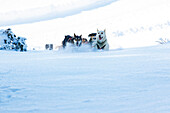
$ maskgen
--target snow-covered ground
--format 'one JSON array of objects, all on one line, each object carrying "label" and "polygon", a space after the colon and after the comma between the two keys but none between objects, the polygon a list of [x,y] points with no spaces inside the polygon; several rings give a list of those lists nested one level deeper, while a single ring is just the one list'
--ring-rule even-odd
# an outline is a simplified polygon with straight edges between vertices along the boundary
[{"label": "snow-covered ground", "polygon": [[170,69],[169,71],[170,63],[170,45],[168,44],[158,46],[139,48],[119,50],[115,50],[104,52],[78,52],[72,53],[52,51],[30,51],[22,53],[6,51],[0,51],[0,113],[81,113],[153,113],[170,113]]},{"label": "snow-covered ground", "polygon": [[[26,37],[29,51],[27,52],[5,51],[0,50],[0,113],[88,113],[169,113],[170,111],[170,81],[170,44],[158,45],[157,41],[161,38],[165,39],[170,39],[170,0],[116,0],[63,0],[6,0],[4,1],[0,0],[0,29],[12,28],[12,31],[18,36]],[[43,49],[46,43],[52,43],[56,46],[60,45],[65,35],[82,34],[86,39],[89,33],[96,32],[97,28],[101,30],[106,28],[106,33],[110,47],[110,51],[99,51],[95,52],[85,51],[73,52],[69,50],[63,51],[46,51]],[[43,50],[43,51],[33,51],[32,48]]]}]

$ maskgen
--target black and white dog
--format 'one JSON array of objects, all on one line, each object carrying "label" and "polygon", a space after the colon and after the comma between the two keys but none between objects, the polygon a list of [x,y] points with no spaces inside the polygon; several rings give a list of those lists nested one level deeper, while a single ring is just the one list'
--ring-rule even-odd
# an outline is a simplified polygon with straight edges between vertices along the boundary
[{"label": "black and white dog", "polygon": [[79,36],[74,33],[74,36],[66,35],[63,41],[62,42],[62,47],[65,48],[67,48],[65,47],[69,44],[74,47],[80,47],[82,44],[82,35]]},{"label": "black and white dog", "polygon": [[75,47],[80,47],[82,44],[82,35],[79,36],[74,33],[74,37],[73,40]]},{"label": "black and white dog", "polygon": [[99,31],[97,28],[96,41],[95,48],[101,50],[109,50],[109,45],[107,41],[106,34],[106,30],[102,31]]}]

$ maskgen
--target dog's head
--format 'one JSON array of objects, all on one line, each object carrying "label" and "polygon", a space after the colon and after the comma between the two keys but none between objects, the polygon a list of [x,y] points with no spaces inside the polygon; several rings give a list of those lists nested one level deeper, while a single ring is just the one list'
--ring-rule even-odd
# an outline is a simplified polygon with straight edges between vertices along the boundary
[{"label": "dog's head", "polygon": [[74,40],[74,45],[79,47],[80,45],[81,47],[82,41],[82,35],[79,36],[74,33],[74,37],[73,42]]},{"label": "dog's head", "polygon": [[66,42],[73,43],[72,38],[73,40],[73,37],[69,35],[66,35],[64,41]]},{"label": "dog's head", "polygon": [[82,38],[82,43],[88,43],[87,39],[86,38]]},{"label": "dog's head", "polygon": [[99,31],[97,28],[97,34],[96,38],[97,36],[97,41],[102,42],[104,42],[106,39],[106,30],[102,31]]},{"label": "dog's head", "polygon": [[92,33],[87,36],[90,37],[89,42],[92,43],[96,41],[96,34],[98,33]]},{"label": "dog's head", "polygon": [[96,42],[96,36],[91,36],[90,38],[90,42]]}]

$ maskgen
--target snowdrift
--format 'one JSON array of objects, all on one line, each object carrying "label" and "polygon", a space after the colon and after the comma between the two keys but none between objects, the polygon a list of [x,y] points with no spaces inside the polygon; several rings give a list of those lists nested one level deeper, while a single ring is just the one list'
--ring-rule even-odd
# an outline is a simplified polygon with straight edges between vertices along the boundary
[{"label": "snowdrift", "polygon": [[0,113],[77,113],[93,113],[97,112],[102,113],[170,113],[170,89],[170,69],[169,71],[170,63],[170,44],[165,44],[163,45],[155,46],[151,47],[139,48],[100,52],[80,52],[70,53],[66,52],[64,53],[53,51],[38,51],[18,52],[0,51]]}]

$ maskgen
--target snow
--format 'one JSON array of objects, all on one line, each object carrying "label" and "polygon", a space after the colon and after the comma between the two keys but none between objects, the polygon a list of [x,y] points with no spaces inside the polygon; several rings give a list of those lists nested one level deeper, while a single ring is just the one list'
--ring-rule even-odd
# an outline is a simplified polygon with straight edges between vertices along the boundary
[{"label": "snow", "polygon": [[[12,31],[18,36],[22,36],[27,38],[28,52],[4,51],[0,50],[0,113],[88,113],[169,113],[170,111],[170,81],[170,43],[161,45],[157,42],[160,38],[170,40],[170,0],[109,0],[105,1],[99,0],[38,0],[6,0],[4,1],[0,0],[0,29],[12,28]],[[65,35],[82,34],[83,38],[87,38],[88,34],[97,31],[97,27],[100,31],[106,29],[106,33],[110,47],[109,51],[93,51],[81,49],[77,52],[69,49],[64,51],[48,51],[44,50],[45,44],[52,43],[56,46],[60,46]],[[35,51],[31,50],[35,47]]]},{"label": "snow", "polygon": [[[52,43],[56,46],[59,46],[64,38],[65,35],[72,35],[75,33],[81,35],[85,38],[87,38],[89,33],[96,32],[97,29],[102,30],[106,28],[106,32],[108,40],[110,44],[110,49],[123,48],[141,47],[145,46],[156,45],[156,41],[162,38],[170,38],[170,17],[168,14],[170,10],[170,2],[167,0],[138,0],[140,1],[132,0],[119,0],[103,7],[98,8],[91,10],[87,10],[72,16],[69,15],[63,18],[58,18],[51,20],[33,23],[25,24],[10,26],[16,35],[23,36],[27,38],[28,49],[32,49],[34,48],[44,50],[46,43]],[[80,10],[76,10],[73,6],[73,10],[80,11]],[[1,28],[8,28],[8,26],[4,26],[6,27]],[[68,11],[62,11],[66,13]],[[52,14],[48,16],[54,16]],[[82,5],[80,2],[80,6]],[[20,19],[17,20],[21,21]]]},{"label": "snow", "polygon": [[105,52],[77,52],[73,53],[52,51],[30,51],[22,53],[7,51],[1,51],[0,58],[1,58],[0,63],[0,112],[3,113],[29,113],[27,112],[36,113],[88,113],[137,113],[166,113],[170,112],[170,97],[169,93],[170,83],[170,73],[169,69],[170,63],[170,47],[169,43],[164,45],[149,47],[118,50],[113,50]]},{"label": "snow", "polygon": [[1,4],[0,5],[0,16],[1,14],[0,22],[0,26],[4,26],[11,25],[28,23],[32,22],[36,22],[40,21],[53,19],[58,18],[60,18],[79,13],[83,11],[97,8],[103,6],[107,5],[117,0],[109,0],[105,1],[101,0],[35,0],[37,1],[33,0],[0,0]]}]

